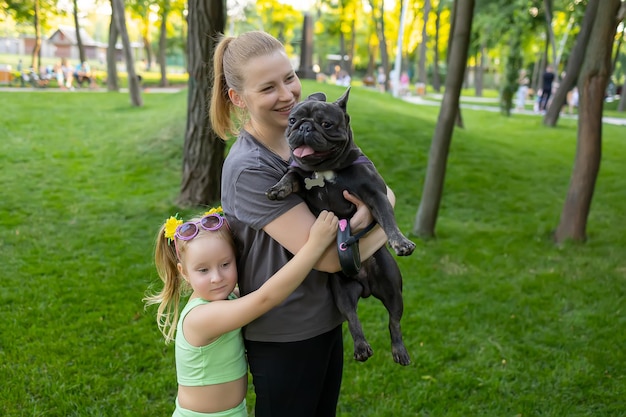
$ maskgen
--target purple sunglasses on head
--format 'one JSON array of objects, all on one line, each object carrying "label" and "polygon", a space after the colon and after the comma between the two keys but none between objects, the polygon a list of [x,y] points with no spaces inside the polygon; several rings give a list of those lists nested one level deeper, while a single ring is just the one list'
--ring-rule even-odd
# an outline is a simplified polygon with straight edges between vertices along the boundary
[{"label": "purple sunglasses on head", "polygon": [[188,241],[196,237],[199,231],[198,225],[203,229],[209,231],[219,230],[224,223],[224,217],[217,213],[212,213],[207,215],[206,215],[196,222],[186,222],[180,225],[176,228],[175,237],[184,241]]}]

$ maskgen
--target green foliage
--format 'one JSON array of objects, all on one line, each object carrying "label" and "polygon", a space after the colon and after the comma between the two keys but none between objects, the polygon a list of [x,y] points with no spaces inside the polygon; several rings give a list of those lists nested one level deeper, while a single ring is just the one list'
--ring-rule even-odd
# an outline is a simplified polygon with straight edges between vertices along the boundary
[{"label": "green foliage", "polygon": [[275,0],[256,0],[256,10],[260,18],[261,26],[258,30],[263,30],[271,34],[285,44],[286,49],[289,54],[293,53],[294,49],[299,50],[299,46],[296,41],[302,39],[302,14],[292,6]]},{"label": "green foliage", "polygon": [[[562,120],[558,129],[545,128],[538,117],[502,117],[493,113],[463,110],[465,129],[455,130],[435,241],[420,242],[413,256],[398,259],[404,274],[404,336],[414,363],[404,369],[391,361],[386,311],[376,299],[361,300],[359,314],[376,355],[364,364],[351,359],[352,342],[346,328],[344,377],[338,416],[612,416],[621,415],[626,394],[626,343],[624,307],[626,267],[623,255],[626,239],[620,227],[625,209],[623,164],[626,148],[621,127],[604,126],[603,160],[589,221],[587,244],[555,248],[550,237],[562,207],[575,150],[576,126],[572,120]],[[156,327],[153,308],[145,312],[141,300],[147,288],[157,282],[152,259],[154,235],[164,218],[180,210],[173,204],[179,190],[186,103],[185,91],[178,94],[144,94],[144,108],[130,108],[127,94],[99,93],[1,93],[0,181],[4,186],[0,207],[0,250],[4,260],[0,301],[0,412],[4,416],[142,416],[171,415],[176,389],[173,346],[165,346]],[[415,106],[370,90],[353,88],[348,106],[357,143],[368,154],[397,195],[396,214],[401,230],[409,231],[419,201],[429,146],[439,110],[435,107]],[[344,91],[341,87],[305,82],[305,94],[323,89],[332,101]]]}]

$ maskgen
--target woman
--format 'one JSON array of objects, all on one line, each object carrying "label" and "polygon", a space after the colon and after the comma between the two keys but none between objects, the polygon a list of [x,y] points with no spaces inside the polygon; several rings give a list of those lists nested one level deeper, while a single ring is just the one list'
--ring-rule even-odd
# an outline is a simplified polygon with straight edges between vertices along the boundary
[{"label": "woman", "polygon": [[[229,134],[238,136],[225,161],[222,174],[222,203],[225,214],[242,250],[239,267],[239,284],[242,295],[252,292],[302,248],[315,218],[300,197],[292,195],[281,201],[271,201],[265,195],[266,190],[280,180],[289,167],[290,151],[285,136],[289,113],[301,97],[301,85],[281,43],[267,33],[255,31],[221,39],[215,50],[214,61],[214,84],[210,110],[212,127],[219,136],[226,139]],[[342,318],[334,304],[328,283],[328,272],[340,271],[336,247],[331,244],[302,285],[283,303],[244,328],[244,337],[256,395],[255,416],[334,416],[340,389],[343,363]],[[380,227],[376,227],[359,242],[360,255],[365,259],[385,244],[387,238]],[[357,212],[351,220],[352,231],[360,230],[373,220],[369,211],[359,200],[345,192],[344,196],[358,207]],[[395,203],[393,193],[389,191],[389,199]]]}]

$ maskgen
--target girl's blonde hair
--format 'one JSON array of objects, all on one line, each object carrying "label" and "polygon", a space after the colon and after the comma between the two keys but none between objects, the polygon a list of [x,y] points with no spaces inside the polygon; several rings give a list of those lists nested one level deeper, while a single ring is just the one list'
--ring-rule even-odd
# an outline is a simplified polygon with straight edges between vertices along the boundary
[{"label": "girl's blonde hair", "polygon": [[[282,43],[272,36],[262,31],[250,31],[235,37],[222,37],[215,48],[213,60],[213,86],[209,113],[213,130],[223,139],[228,139],[228,135],[236,136],[238,127],[244,122],[245,113],[231,102],[228,93],[230,88],[240,93],[242,92],[247,71],[251,70],[247,64],[249,60],[257,57],[269,55],[277,51],[285,51]],[[235,115],[235,122],[230,116]]]},{"label": "girl's blonde hair", "polygon": [[[146,296],[144,300],[146,308],[151,305],[158,304],[156,321],[159,329],[164,336],[166,344],[174,339],[180,312],[180,299],[191,294],[192,290],[187,281],[183,278],[178,269],[177,264],[182,263],[188,246],[197,238],[203,235],[208,234],[221,239],[231,246],[236,254],[236,247],[232,233],[225,219],[223,226],[216,230],[208,231],[199,227],[198,235],[187,241],[174,238],[176,242],[165,237],[165,224],[161,226],[156,237],[155,248],[155,264],[157,272],[163,284],[163,288],[158,293]],[[192,218],[187,222],[198,222],[204,215]],[[176,251],[178,247],[178,256]]]}]

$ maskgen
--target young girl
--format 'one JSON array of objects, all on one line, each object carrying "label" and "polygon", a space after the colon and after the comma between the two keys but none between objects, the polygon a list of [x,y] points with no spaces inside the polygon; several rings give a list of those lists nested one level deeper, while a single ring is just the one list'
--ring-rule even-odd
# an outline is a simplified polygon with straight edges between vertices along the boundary
[{"label": "young girl", "polygon": [[[219,207],[186,222],[171,216],[160,229],[156,241],[155,260],[157,271],[165,287],[157,294],[146,298],[147,305],[158,304],[157,323],[167,342],[175,338],[175,349],[178,389],[174,417],[225,416],[242,417],[247,415],[245,399],[247,388],[247,369],[241,327],[255,319],[280,303],[302,283],[311,269],[335,238],[339,219],[334,214],[325,211],[320,214],[310,230],[307,242],[296,255],[257,290],[237,299],[235,288],[237,283],[236,250],[230,228]],[[190,287],[192,294],[179,316],[179,301]]]}]

